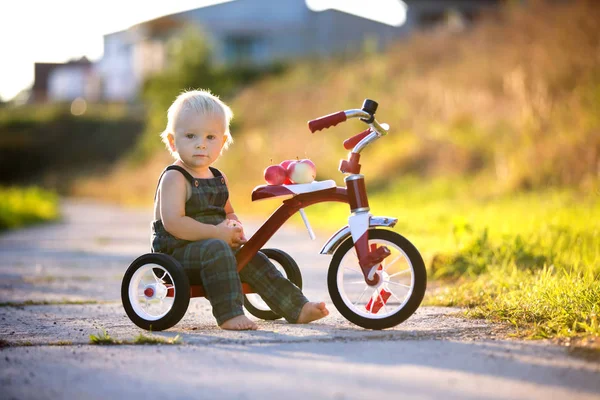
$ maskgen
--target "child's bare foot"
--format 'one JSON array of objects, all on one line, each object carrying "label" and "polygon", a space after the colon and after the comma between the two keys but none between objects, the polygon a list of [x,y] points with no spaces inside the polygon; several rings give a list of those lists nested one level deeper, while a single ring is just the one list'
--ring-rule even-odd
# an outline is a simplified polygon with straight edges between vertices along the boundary
[{"label": "child's bare foot", "polygon": [[257,326],[254,322],[249,319],[244,315],[239,315],[228,320],[221,324],[220,328],[227,330],[256,330]]},{"label": "child's bare foot", "polygon": [[301,324],[308,323],[312,321],[320,319],[328,315],[329,313],[324,302],[309,302],[304,305],[302,309],[299,317],[297,323]]}]

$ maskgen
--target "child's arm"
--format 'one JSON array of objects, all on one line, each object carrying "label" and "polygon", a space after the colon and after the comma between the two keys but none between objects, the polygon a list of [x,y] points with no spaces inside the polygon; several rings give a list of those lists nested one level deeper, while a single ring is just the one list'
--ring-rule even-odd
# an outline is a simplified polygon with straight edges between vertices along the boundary
[{"label": "child's arm", "polygon": [[159,189],[160,209],[160,214],[162,222],[166,230],[177,238],[190,241],[194,241],[211,238],[222,239],[231,245],[241,231],[241,227],[229,227],[224,224],[214,225],[201,223],[185,215],[185,205],[187,198],[187,183],[185,177],[177,171],[167,171],[161,181]]}]

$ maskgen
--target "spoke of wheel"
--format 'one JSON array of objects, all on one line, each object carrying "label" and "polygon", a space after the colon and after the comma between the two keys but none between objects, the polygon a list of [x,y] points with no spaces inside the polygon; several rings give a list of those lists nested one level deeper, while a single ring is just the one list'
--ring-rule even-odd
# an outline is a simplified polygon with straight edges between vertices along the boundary
[{"label": "spoke of wheel", "polygon": [[394,264],[396,262],[404,256],[400,255],[397,257],[392,261],[388,264],[387,264],[383,267],[383,271],[387,270],[387,268]]},{"label": "spoke of wheel", "polygon": [[352,304],[356,307],[357,306],[357,302],[358,304],[362,298],[362,297],[368,289],[368,287],[367,285],[355,303]]},{"label": "spoke of wheel", "polygon": [[390,290],[391,296],[392,296],[402,304],[404,302],[399,298]]},{"label": "spoke of wheel", "polygon": [[350,284],[358,284],[362,283],[366,285],[365,280],[364,282],[364,278],[363,280],[355,281],[349,281],[345,283]]},{"label": "spoke of wheel", "polygon": [[164,271],[164,273],[161,278],[158,278],[154,272],[152,268],[151,272],[154,279],[157,283],[162,283],[162,277],[163,279],[166,274],[166,271]]},{"label": "spoke of wheel", "polygon": [[353,257],[355,262],[358,263],[359,259],[358,260],[358,256],[356,252],[356,250],[353,246],[353,251],[349,253],[347,254],[349,254]]},{"label": "spoke of wheel", "polygon": [[404,273],[411,270],[409,267],[408,269],[407,269],[400,271],[388,276],[388,279],[393,277]]},{"label": "spoke of wheel", "polygon": [[385,283],[390,284],[391,284],[399,286],[410,289],[410,286],[408,285],[401,284],[396,282],[388,281]]},{"label": "spoke of wheel", "polygon": [[358,269],[351,268],[346,266],[344,266],[344,268],[354,272],[358,273],[362,275],[362,271],[361,271]]}]

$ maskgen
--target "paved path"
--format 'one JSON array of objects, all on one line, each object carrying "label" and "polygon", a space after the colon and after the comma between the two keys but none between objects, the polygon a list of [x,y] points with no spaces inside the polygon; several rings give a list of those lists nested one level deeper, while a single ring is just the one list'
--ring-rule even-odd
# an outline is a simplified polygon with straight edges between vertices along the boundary
[{"label": "paved path", "polygon": [[[86,301],[90,304],[57,304],[0,307],[0,341],[10,345],[0,351],[0,399],[97,399],[147,396],[151,398],[231,398],[344,399],[385,398],[552,399],[600,399],[600,362],[570,356],[564,348],[540,342],[527,342],[503,339],[499,328],[480,321],[466,320],[456,315],[456,309],[423,307],[403,325],[384,331],[367,331],[348,322],[333,308],[327,293],[325,278],[330,257],[319,255],[318,250],[328,235],[318,235],[317,242],[310,241],[305,230],[288,228],[278,233],[266,246],[287,250],[301,264],[307,297],[326,300],[332,313],[328,318],[305,326],[290,325],[282,321],[258,321],[261,330],[253,332],[225,332],[216,327],[206,299],[193,299],[184,320],[168,331],[154,334],[165,338],[181,337],[184,344],[175,346],[89,346],[89,336],[105,328],[112,337],[127,341],[142,333],[127,318],[120,303],[120,280],[128,264],[139,255],[147,251],[150,210],[134,210],[89,203],[65,202],[64,207],[65,219],[60,223],[11,232],[0,236],[0,303]],[[250,235],[258,226],[247,222]]]}]

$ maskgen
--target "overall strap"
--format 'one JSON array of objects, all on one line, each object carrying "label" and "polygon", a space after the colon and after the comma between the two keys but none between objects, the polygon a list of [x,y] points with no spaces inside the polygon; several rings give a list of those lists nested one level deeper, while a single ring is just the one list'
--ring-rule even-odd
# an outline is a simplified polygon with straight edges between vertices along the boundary
[{"label": "overall strap", "polygon": [[177,165],[171,165],[167,167],[164,172],[171,170],[176,170],[183,174],[184,176],[189,182],[193,184],[194,179],[192,175],[186,170],[182,167]]},{"label": "overall strap", "polygon": [[221,177],[223,176],[221,172],[217,169],[213,167],[209,167],[209,168],[213,174],[215,178],[216,177]]},{"label": "overall strap", "polygon": [[183,174],[186,179],[193,185],[193,183],[194,179],[190,173],[183,168],[177,165],[169,165],[161,174],[158,180],[157,187],[155,191],[154,201],[155,200],[156,200],[157,195],[159,186],[162,178],[165,173],[170,170],[176,170]]}]

